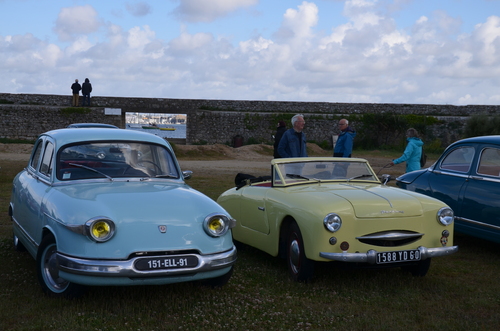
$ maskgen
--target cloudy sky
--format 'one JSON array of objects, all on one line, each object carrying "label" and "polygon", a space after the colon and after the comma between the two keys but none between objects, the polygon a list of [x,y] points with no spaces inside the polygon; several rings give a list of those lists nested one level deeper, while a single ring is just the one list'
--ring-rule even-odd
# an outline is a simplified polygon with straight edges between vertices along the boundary
[{"label": "cloudy sky", "polygon": [[91,79],[94,96],[116,96],[209,99],[350,102],[452,104],[456,105],[477,104],[500,105],[500,0],[160,0],[103,1],[98,0],[0,0],[0,93],[71,94],[70,86],[75,79]]}]

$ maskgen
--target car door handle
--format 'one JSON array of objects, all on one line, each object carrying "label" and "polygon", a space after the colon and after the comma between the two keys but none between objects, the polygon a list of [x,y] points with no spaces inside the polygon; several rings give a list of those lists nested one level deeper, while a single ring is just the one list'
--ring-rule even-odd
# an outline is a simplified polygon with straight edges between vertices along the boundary
[{"label": "car door handle", "polygon": [[472,179],[477,180],[484,180],[485,178],[484,177],[476,176],[471,176]]},{"label": "car door handle", "polygon": [[259,205],[258,210],[265,211],[265,207],[260,207]]}]

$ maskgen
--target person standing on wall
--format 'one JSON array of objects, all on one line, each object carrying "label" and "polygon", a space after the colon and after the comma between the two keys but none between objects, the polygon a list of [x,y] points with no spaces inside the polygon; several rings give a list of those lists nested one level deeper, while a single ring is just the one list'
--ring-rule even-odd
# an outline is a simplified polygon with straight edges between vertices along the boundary
[{"label": "person standing on wall", "polygon": [[274,139],[274,158],[281,158],[281,157],[278,152],[278,147],[282,137],[286,129],[287,131],[285,122],[281,120],[281,121],[278,122],[278,125],[276,133]]},{"label": "person standing on wall", "polygon": [[306,140],[306,136],[303,130],[305,123],[303,115],[298,114],[293,116],[291,121],[293,128],[287,130],[283,135],[278,145],[278,154],[283,158],[303,157],[307,157]]},{"label": "person standing on wall", "polygon": [[91,107],[90,106],[90,94],[92,91],[92,86],[88,78],[86,78],[84,83],[82,85],[83,104],[84,107],[87,102],[87,106]]},{"label": "person standing on wall", "polygon": [[75,82],[71,85],[72,93],[73,93],[72,104],[73,107],[78,107],[79,105],[79,93],[81,89],[81,85],[78,83],[78,79],[75,79]]},{"label": "person standing on wall", "polygon": [[406,172],[409,172],[421,169],[420,162],[420,158],[421,160],[423,141],[419,137],[417,130],[413,128],[409,128],[406,133],[407,141],[408,143],[402,156],[390,162],[392,166],[406,161]]},{"label": "person standing on wall", "polygon": [[353,145],[353,141],[357,133],[350,127],[347,119],[341,119],[338,124],[340,131],[337,141],[335,145],[333,156],[336,157],[351,157],[352,153]]}]

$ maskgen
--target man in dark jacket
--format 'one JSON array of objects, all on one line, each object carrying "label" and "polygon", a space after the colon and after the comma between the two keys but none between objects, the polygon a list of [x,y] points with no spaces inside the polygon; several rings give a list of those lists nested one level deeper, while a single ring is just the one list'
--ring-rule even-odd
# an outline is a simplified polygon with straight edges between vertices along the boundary
[{"label": "man in dark jacket", "polygon": [[303,130],[305,123],[303,115],[297,114],[291,120],[293,127],[285,132],[278,146],[278,152],[281,157],[286,158],[303,157],[307,157],[306,141],[306,137]]},{"label": "man in dark jacket", "polygon": [[274,158],[279,158],[281,157],[278,152],[278,146],[281,139],[284,133],[287,129],[286,130],[286,125],[284,121],[279,121],[276,133],[274,139]]},{"label": "man in dark jacket", "polygon": [[90,94],[92,91],[92,86],[88,78],[86,78],[84,83],[82,85],[83,104],[84,107],[87,102],[87,106],[90,106]]},{"label": "man in dark jacket", "polygon": [[73,95],[72,102],[72,106],[77,107],[79,106],[79,93],[81,89],[81,85],[78,83],[78,79],[75,79],[75,83],[72,84],[71,87]]}]

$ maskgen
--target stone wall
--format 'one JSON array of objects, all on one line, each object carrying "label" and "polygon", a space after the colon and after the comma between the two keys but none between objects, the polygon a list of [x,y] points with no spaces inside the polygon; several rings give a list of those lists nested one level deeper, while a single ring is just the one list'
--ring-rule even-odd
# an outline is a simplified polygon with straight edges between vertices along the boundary
[{"label": "stone wall", "polygon": [[[484,114],[493,115],[500,114],[500,106],[476,105],[459,106],[447,105],[395,104],[370,104],[311,102],[290,102],[268,101],[183,99],[149,98],[91,97],[91,107],[69,108],[71,104],[71,95],[10,94],[0,93],[0,138],[34,140],[38,134],[49,130],[66,126],[71,123],[82,122],[96,122],[113,124],[121,127],[125,127],[125,112],[187,114],[187,124],[186,143],[233,143],[236,137],[244,142],[251,141],[256,142],[271,141],[271,135],[275,132],[277,120],[286,119],[287,126],[291,127],[289,119],[296,113],[304,114],[306,122],[305,131],[309,140],[331,142],[333,134],[337,134],[336,123],[342,117],[356,114],[387,113],[423,115],[436,117],[442,122],[429,130],[434,138],[442,139],[444,146],[461,137],[460,133],[468,117],[474,114]],[[106,115],[104,108],[121,108],[121,115]],[[357,123],[351,123],[355,128]]]}]

